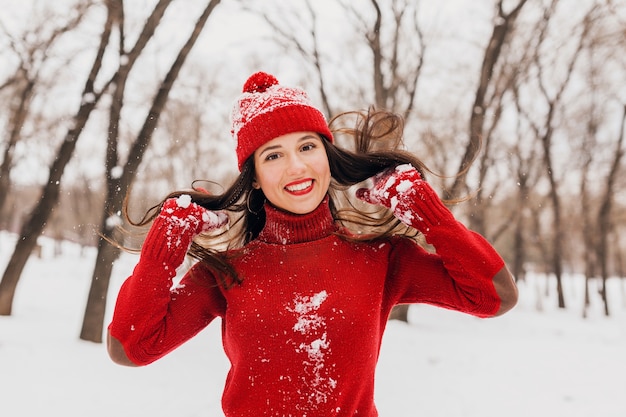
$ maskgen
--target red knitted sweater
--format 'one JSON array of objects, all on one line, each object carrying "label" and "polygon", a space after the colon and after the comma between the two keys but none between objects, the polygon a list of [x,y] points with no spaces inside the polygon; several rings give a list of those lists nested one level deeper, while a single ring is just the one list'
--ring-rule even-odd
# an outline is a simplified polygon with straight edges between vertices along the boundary
[{"label": "red knitted sweater", "polygon": [[[111,334],[122,342],[129,358],[139,365],[148,364],[169,352],[196,334],[217,317],[222,317],[223,346],[232,365],[227,378],[223,396],[223,409],[226,416],[308,416],[377,416],[374,400],[374,375],[383,333],[391,307],[401,303],[427,303],[484,317],[495,314],[500,303],[490,278],[504,265],[499,257],[486,264],[480,276],[469,276],[461,269],[452,272],[444,266],[441,254],[430,254],[408,238],[398,237],[371,242],[354,243],[339,237],[326,202],[307,216],[289,214],[268,206],[266,225],[259,237],[239,251],[232,263],[243,279],[243,283],[230,289],[205,284],[216,281],[201,264],[196,264],[183,279],[180,286],[155,299],[151,305],[135,306],[136,314],[163,317],[153,328],[135,329],[131,333],[122,328],[133,323],[117,323],[115,315],[110,328]],[[127,283],[134,279],[167,280],[167,272],[162,267],[140,263],[121,289],[117,304],[131,302],[133,294],[125,294]],[[446,245],[449,252],[473,250],[466,247]]]}]

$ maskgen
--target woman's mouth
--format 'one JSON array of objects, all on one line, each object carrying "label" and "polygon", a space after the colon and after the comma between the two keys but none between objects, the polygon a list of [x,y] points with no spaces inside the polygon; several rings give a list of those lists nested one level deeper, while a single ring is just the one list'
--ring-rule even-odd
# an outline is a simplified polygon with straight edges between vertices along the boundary
[{"label": "woman's mouth", "polygon": [[308,193],[313,187],[313,180],[309,179],[289,184],[284,188],[291,194],[300,195]]}]

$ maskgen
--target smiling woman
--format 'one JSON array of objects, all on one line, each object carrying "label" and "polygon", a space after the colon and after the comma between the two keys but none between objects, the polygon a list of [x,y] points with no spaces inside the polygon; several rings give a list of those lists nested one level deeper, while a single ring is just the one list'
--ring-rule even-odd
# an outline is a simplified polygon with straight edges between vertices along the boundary
[{"label": "smiling woman", "polygon": [[[222,318],[223,346],[231,365],[221,403],[226,416],[378,416],[374,402],[374,378],[382,337],[391,308],[399,304],[426,303],[482,317],[501,315],[517,302],[517,290],[503,260],[487,241],[458,222],[423,177],[427,167],[412,154],[398,150],[403,128],[401,117],[385,112],[352,113],[358,121],[356,127],[340,129],[354,138],[356,152],[338,147],[323,115],[311,103],[303,90],[281,86],[274,76],[258,72],[249,78],[233,111],[233,135],[236,141],[240,175],[223,194],[213,195],[201,189],[172,192],[135,225],[153,224],[144,242],[138,264],[120,289],[108,337],[109,354],[115,362],[127,365],[148,365],[189,340],[216,318]],[[199,260],[174,287],[172,281],[187,254]],[[420,232],[437,253],[427,252],[415,239]],[[357,209],[356,198],[368,203],[374,212]],[[351,187],[369,179],[370,186],[351,193]]]}]

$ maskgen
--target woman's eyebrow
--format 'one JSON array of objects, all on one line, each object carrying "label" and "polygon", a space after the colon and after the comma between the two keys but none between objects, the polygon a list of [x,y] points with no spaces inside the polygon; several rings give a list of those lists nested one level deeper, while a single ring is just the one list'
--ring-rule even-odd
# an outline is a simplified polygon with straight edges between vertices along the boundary
[{"label": "woman's eyebrow", "polygon": [[265,148],[258,154],[261,155],[266,152],[269,151],[281,148],[281,145],[273,145]]},{"label": "woman's eyebrow", "polygon": [[[320,140],[322,139],[317,136],[312,134],[308,134],[298,138],[298,143],[299,143],[303,141],[314,139]],[[282,145],[278,144],[280,145],[271,145],[264,148],[260,151],[259,155],[261,155],[266,152],[282,148]]]},{"label": "woman's eyebrow", "polygon": [[298,143],[308,140],[310,140],[312,139],[321,141],[321,138],[315,135],[308,134],[310,135],[306,135],[298,139]]}]

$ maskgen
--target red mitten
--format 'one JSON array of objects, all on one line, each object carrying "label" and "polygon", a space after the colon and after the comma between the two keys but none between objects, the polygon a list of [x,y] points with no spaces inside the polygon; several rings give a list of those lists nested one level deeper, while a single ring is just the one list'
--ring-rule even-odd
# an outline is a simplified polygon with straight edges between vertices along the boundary
[{"label": "red mitten", "polygon": [[362,188],[356,191],[358,198],[369,203],[382,205],[390,209],[399,220],[423,233],[428,243],[434,246],[450,275],[455,281],[466,289],[468,296],[474,299],[474,303],[490,304],[483,305],[481,309],[495,313],[498,309],[500,301],[492,281],[495,274],[504,267],[504,261],[488,241],[480,235],[468,229],[454,218],[450,210],[445,206],[431,186],[426,182],[412,165],[404,164],[384,171],[373,177],[373,185],[369,188]]},{"label": "red mitten", "polygon": [[146,237],[141,252],[140,259],[132,274],[123,284],[118,295],[112,322],[109,327],[110,334],[121,342],[129,358],[138,364],[145,364],[144,358],[155,356],[144,351],[142,346],[154,346],[156,341],[162,339],[162,323],[167,313],[171,295],[172,279],[176,274],[176,269],[181,265],[195,235],[201,232],[216,229],[226,225],[229,217],[224,213],[211,212],[192,202],[189,194],[166,200],[159,214],[155,219]]},{"label": "red mitten", "polygon": [[159,214],[155,219],[144,241],[141,253],[141,259],[148,258],[151,263],[160,263],[171,273],[181,265],[194,237],[201,232],[217,229],[227,224],[229,218],[225,213],[209,211],[191,201],[190,196],[185,194],[175,199],[171,198],[165,201]]},{"label": "red mitten", "polygon": [[[373,184],[371,188],[360,188],[356,193],[358,198],[371,204],[378,204],[391,209],[395,216],[406,225],[411,226],[427,235],[431,224],[438,224],[442,221],[455,221],[451,212],[443,205],[430,185],[423,180],[419,172],[411,164],[405,164],[383,171],[372,178]],[[433,198],[440,203],[432,207]],[[426,203],[430,204],[420,204],[420,201]]]}]

